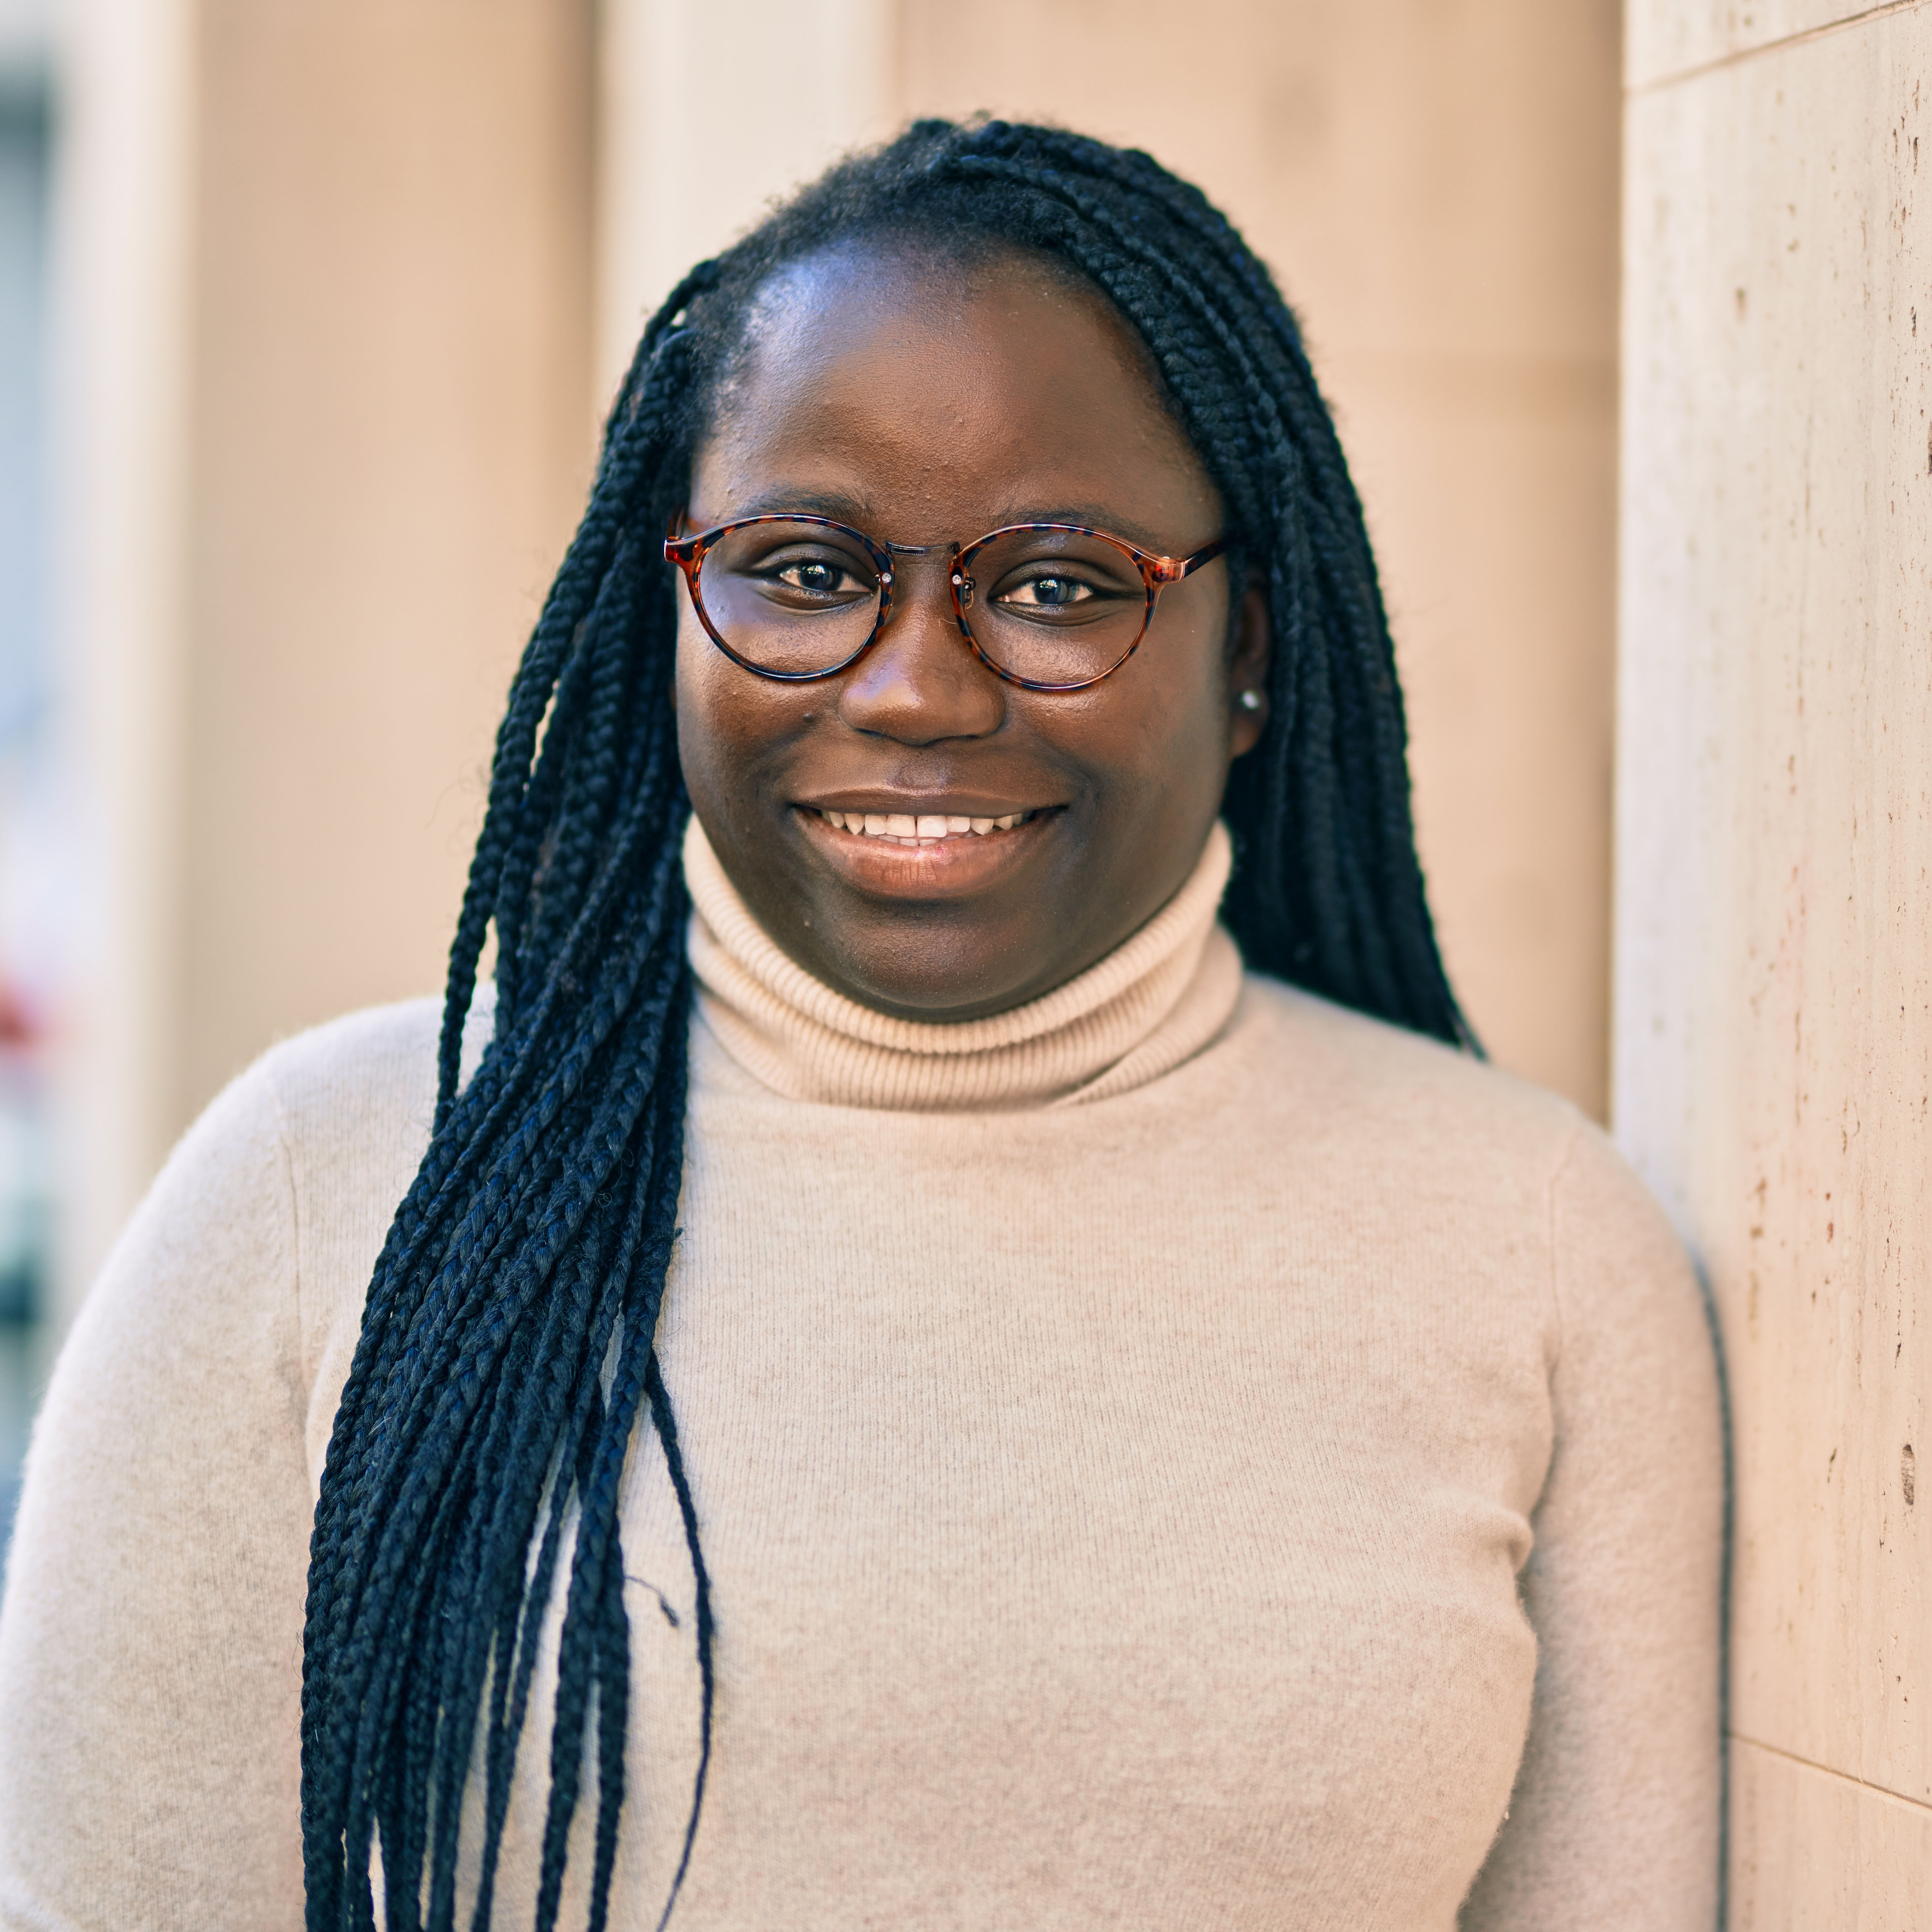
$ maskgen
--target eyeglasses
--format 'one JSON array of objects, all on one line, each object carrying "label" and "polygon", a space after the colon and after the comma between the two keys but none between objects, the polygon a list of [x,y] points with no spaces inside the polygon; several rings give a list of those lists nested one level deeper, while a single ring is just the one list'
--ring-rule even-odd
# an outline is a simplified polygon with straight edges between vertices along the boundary
[{"label": "eyeglasses", "polygon": [[[1003,680],[1031,691],[1081,691],[1106,679],[1134,653],[1152,621],[1160,592],[1226,551],[1225,537],[1184,558],[1160,556],[1102,531],[1068,523],[1024,523],[1000,528],[965,546],[950,546],[952,607],[962,636],[978,658]],[[815,514],[776,514],[748,518],[684,536],[680,518],[663,546],[665,556],[682,572],[698,620],[719,650],[748,672],[780,682],[830,677],[851,665],[875,640],[892,613],[896,557],[928,554],[942,547],[881,544],[856,529]]]}]

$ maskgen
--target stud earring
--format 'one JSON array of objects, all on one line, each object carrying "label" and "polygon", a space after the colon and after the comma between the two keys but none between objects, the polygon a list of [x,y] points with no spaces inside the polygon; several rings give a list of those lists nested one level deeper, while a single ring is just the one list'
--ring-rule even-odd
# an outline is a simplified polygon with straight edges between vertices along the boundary
[{"label": "stud earring", "polygon": [[1258,711],[1262,708],[1262,694],[1257,690],[1251,688],[1243,691],[1239,695],[1238,702],[1243,710],[1252,712]]}]

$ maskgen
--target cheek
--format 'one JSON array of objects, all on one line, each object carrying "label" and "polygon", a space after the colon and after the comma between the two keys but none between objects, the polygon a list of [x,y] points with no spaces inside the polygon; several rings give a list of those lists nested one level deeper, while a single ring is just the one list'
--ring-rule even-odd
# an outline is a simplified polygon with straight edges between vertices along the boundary
[{"label": "cheek", "polygon": [[697,628],[687,609],[681,609],[676,644],[673,690],[679,742],[688,782],[694,765],[705,763],[705,749],[711,733],[711,696],[708,668],[704,662],[707,640],[692,634]]},{"label": "cheek", "polygon": [[708,824],[716,818],[741,818],[746,810],[770,805],[780,790],[789,756],[812,728],[816,712],[824,702],[818,686],[786,686],[760,679],[732,662],[718,650],[687,611],[680,624],[676,654],[674,692],[679,747],[687,790]]},{"label": "cheek", "polygon": [[1167,634],[1151,635],[1120,676],[1132,678],[1133,713],[1147,762],[1162,783],[1188,790],[1221,787],[1229,759],[1231,728],[1227,674],[1220,625],[1204,619]]},{"label": "cheek", "polygon": [[704,703],[706,688],[711,675],[710,660],[718,656],[686,606],[680,609],[676,643],[674,686],[676,701],[681,711],[688,706]]},{"label": "cheek", "polygon": [[687,608],[681,612],[676,646],[674,689],[678,740],[687,788],[700,806],[720,791],[731,771],[742,769],[742,749],[748,722],[742,715],[745,694],[735,689],[733,681],[748,682],[711,644]]},{"label": "cheek", "polygon": [[1028,723],[1040,742],[1052,746],[1064,766],[1084,772],[1101,819],[1139,842],[1171,823],[1176,837],[1190,837],[1198,822],[1217,808],[1232,749],[1225,672],[1217,635],[1150,638],[1112,677],[1084,697],[1034,697],[1027,707]]}]

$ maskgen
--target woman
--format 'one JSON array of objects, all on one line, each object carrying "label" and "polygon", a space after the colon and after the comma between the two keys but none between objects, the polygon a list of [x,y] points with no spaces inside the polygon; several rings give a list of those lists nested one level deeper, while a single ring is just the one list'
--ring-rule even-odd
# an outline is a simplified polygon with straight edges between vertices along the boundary
[{"label": "woman", "polygon": [[[1441,970],[1413,850],[1394,662],[1360,509],[1289,312],[1226,220],[1145,158],[1041,128],[929,123],[836,170],[682,285],[650,326],[613,412],[595,494],[512,689],[440,1024],[419,1005],[357,1017],[278,1049],[220,1100],[172,1159],[76,1329],[37,1437],[0,1642],[0,1908],[18,1925],[593,1924],[705,1927],[1704,1928],[1715,1898],[1719,1448],[1712,1365],[1694,1284],[1641,1190],[1574,1112],[1479,1064]],[[471,994],[494,927],[494,1005]]]}]

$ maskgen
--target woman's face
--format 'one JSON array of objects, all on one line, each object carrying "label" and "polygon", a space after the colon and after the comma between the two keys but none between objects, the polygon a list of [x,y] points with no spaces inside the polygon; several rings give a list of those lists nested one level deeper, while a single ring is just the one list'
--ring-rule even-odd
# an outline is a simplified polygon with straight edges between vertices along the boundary
[{"label": "woman's face", "polygon": [[[1151,917],[1186,879],[1220,807],[1230,760],[1255,743],[1266,713],[1240,706],[1240,693],[1262,688],[1268,639],[1264,598],[1249,592],[1232,619],[1227,563],[1218,559],[1165,590],[1138,652],[1102,683],[1072,693],[1034,692],[1003,682],[970,653],[950,606],[948,547],[1015,522],[1090,524],[1165,556],[1187,556],[1226,533],[1219,494],[1156,395],[1136,341],[1099,298],[1021,256],[1000,257],[968,274],[868,251],[840,250],[793,266],[765,291],[745,356],[693,464],[689,527],[776,510],[806,510],[854,526],[879,542],[938,548],[898,560],[891,620],[856,664],[823,682],[782,684],[741,669],[711,643],[682,592],[676,694],[682,766],[695,811],[727,874],[771,938],[820,981],[869,1007],[917,1020],[964,1021],[1038,998],[1094,964]],[[1025,815],[1016,827],[905,842],[840,828],[826,814],[982,820]]]}]

